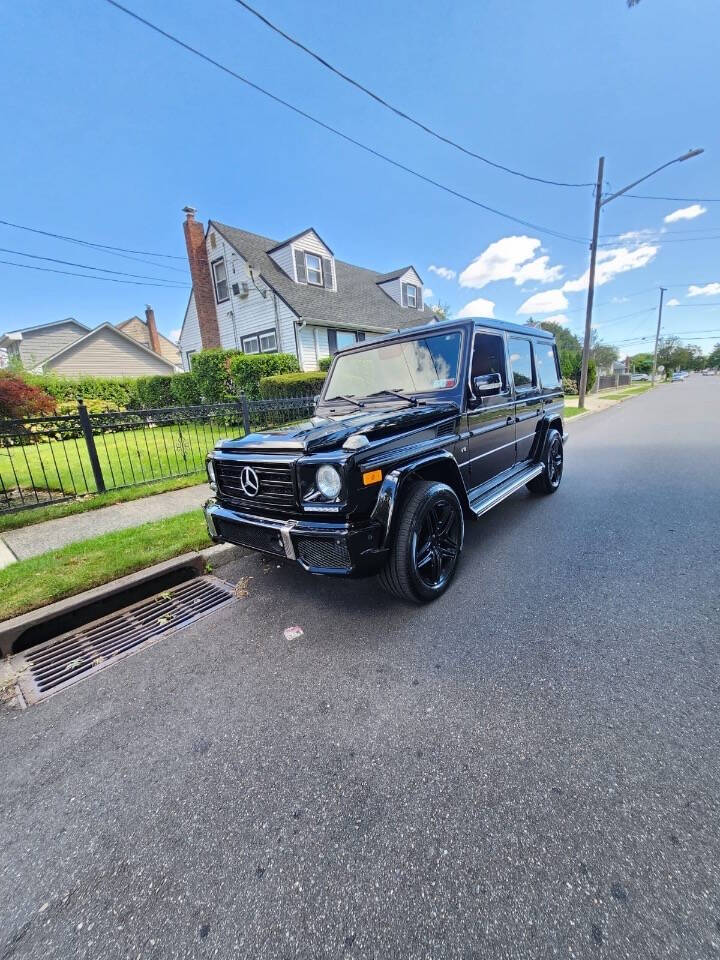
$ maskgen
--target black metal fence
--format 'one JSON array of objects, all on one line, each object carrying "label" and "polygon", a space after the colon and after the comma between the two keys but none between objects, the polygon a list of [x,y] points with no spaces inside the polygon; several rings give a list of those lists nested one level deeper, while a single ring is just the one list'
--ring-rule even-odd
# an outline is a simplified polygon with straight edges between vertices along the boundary
[{"label": "black metal fence", "polygon": [[307,419],[314,411],[314,397],[287,398],[272,400],[251,400],[241,397],[238,402],[91,414],[81,401],[73,414],[0,421],[0,514],[155,481],[204,473],[206,455],[219,439],[282,426]]}]

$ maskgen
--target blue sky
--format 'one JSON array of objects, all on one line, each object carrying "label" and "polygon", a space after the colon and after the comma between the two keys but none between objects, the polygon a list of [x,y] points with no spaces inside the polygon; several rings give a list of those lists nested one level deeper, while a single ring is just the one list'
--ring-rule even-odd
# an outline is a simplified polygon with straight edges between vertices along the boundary
[{"label": "blue sky", "polygon": [[[583,323],[588,246],[503,220],[407,175],[298,117],[159,37],[101,0],[25,0],[0,11],[0,51],[6,80],[0,91],[5,146],[0,157],[1,220],[129,249],[184,256],[181,207],[189,203],[207,217],[280,239],[312,224],[340,258],[383,271],[412,262],[434,295],[458,312],[473,300],[489,301],[496,316],[515,320],[559,316],[575,332]],[[719,198],[717,0],[644,0],[630,11],[623,0],[484,1],[344,4],[257,0],[258,9],[352,76],[436,129],[499,162],[541,177],[580,182],[594,181],[599,154],[606,155],[606,189],[617,189],[693,146],[705,147],[705,155],[664,171],[636,191],[672,197]],[[577,239],[590,237],[592,190],[548,186],[509,176],[434,140],[373,102],[275,35],[232,0],[178,1],[126,0],[127,6],[275,93],[391,157],[491,206]],[[596,328],[605,339],[619,342],[654,333],[658,285],[668,286],[664,328],[708,348],[720,323],[720,273],[720,204],[619,198],[603,209],[603,284],[597,290]],[[137,286],[51,274],[0,264],[0,330],[73,316],[89,325],[121,321],[151,303],[164,333],[180,327],[188,292],[185,287]],[[140,256],[139,262],[0,225],[0,259],[82,272],[79,268],[29,259],[9,250],[187,283],[184,261]],[[637,339],[620,345],[634,353],[643,347]]]}]

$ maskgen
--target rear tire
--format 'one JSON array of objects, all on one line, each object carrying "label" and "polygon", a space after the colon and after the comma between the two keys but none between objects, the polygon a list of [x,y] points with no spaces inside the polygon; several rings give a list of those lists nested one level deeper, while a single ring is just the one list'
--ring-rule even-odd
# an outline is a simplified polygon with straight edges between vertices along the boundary
[{"label": "rear tire", "polygon": [[564,452],[562,438],[559,432],[555,429],[550,429],[547,435],[542,460],[544,469],[542,473],[527,483],[527,488],[533,493],[549,495],[556,492],[562,480],[564,461]]},{"label": "rear tire", "polygon": [[438,482],[419,481],[411,487],[402,505],[395,531],[390,555],[378,578],[382,587],[400,599],[414,603],[422,603],[432,601],[444,593],[454,576],[462,549],[464,534],[464,522],[462,506],[454,490],[448,485]]}]

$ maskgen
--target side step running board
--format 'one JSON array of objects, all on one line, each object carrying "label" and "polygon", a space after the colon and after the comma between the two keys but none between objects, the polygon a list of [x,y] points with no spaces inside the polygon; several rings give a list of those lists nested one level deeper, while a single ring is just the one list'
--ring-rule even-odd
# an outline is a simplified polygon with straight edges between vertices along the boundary
[{"label": "side step running board", "polygon": [[544,464],[536,464],[525,470],[519,475],[515,476],[498,487],[476,498],[470,497],[470,508],[477,517],[483,515],[505,499],[520,489],[531,480],[543,472]]}]

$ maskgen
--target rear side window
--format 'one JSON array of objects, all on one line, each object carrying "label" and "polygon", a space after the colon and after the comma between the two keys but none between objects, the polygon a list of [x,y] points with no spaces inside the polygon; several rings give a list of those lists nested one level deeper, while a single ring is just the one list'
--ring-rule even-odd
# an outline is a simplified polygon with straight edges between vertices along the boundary
[{"label": "rear side window", "polygon": [[514,383],[516,389],[528,389],[535,384],[531,347],[529,340],[516,338],[510,338],[509,343],[510,360]]},{"label": "rear side window", "polygon": [[540,382],[543,388],[550,389],[559,387],[561,382],[557,361],[556,348],[551,344],[547,344],[536,342],[534,346],[535,363]]}]

